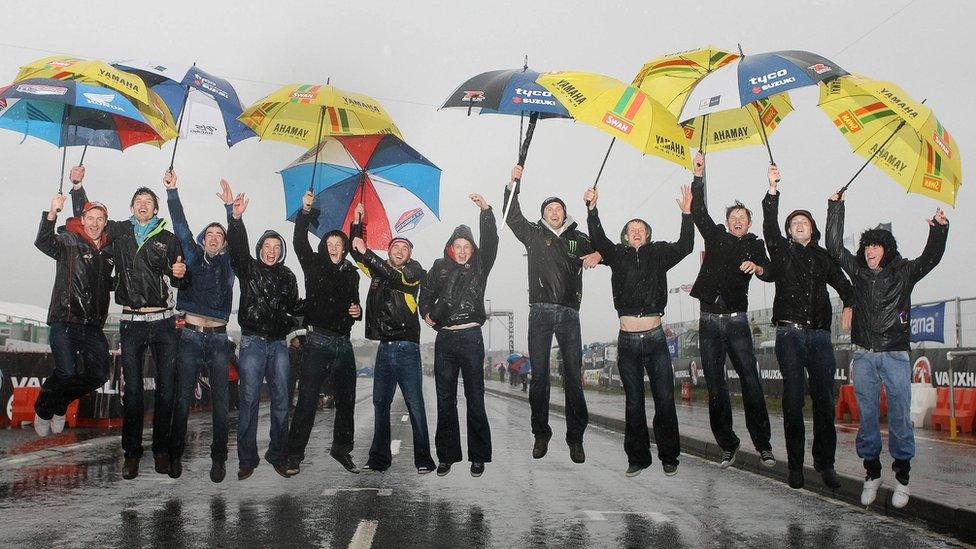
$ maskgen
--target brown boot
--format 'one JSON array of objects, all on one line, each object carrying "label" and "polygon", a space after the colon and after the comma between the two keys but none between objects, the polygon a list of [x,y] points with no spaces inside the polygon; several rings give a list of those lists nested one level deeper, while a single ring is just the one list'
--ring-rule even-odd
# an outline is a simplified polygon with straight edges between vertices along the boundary
[{"label": "brown boot", "polygon": [[154,454],[154,461],[155,471],[160,474],[168,474],[169,470],[170,462],[168,454]]},{"label": "brown boot", "polygon": [[139,464],[140,460],[137,458],[125,458],[124,461],[122,471],[122,475],[124,479],[129,480],[133,479],[137,477],[139,472]]}]

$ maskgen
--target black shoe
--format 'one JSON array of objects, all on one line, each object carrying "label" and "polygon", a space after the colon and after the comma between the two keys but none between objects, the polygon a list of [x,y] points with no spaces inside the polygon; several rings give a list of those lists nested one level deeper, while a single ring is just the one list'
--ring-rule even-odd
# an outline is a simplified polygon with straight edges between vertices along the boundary
[{"label": "black shoe", "polygon": [[841,483],[834,468],[829,468],[821,471],[821,475],[824,485],[830,488],[835,490],[841,488]]},{"label": "black shoe", "polygon": [[238,480],[244,480],[248,478],[252,475],[254,471],[254,467],[240,467],[237,476]]},{"label": "black shoe", "polygon": [[575,463],[581,464],[585,462],[585,454],[582,442],[575,442],[569,444],[571,460]]},{"label": "black shoe", "polygon": [[360,470],[355,464],[352,459],[350,454],[342,454],[334,453],[330,452],[330,456],[340,463],[348,472],[355,474],[359,474]]},{"label": "black shoe", "polygon": [[790,488],[796,489],[800,489],[804,487],[804,475],[802,470],[794,470],[790,469],[788,473],[788,477],[787,482]]},{"label": "black shoe", "polygon": [[378,467],[368,463],[361,468],[361,472],[367,472],[365,473],[374,472],[381,473],[386,471],[388,467]]},{"label": "black shoe", "polygon": [[173,459],[170,459],[169,463],[168,474],[171,478],[176,479],[181,477],[182,471],[182,467],[181,458],[177,458]]},{"label": "black shoe", "polygon": [[274,470],[281,476],[285,478],[290,478],[292,475],[288,473],[288,468],[286,464],[273,464]]},{"label": "black shoe", "polygon": [[162,474],[168,474],[169,470],[170,462],[168,454],[154,454],[154,464],[155,472]]},{"label": "black shoe", "polygon": [[213,461],[212,466],[210,472],[210,477],[211,481],[215,483],[219,483],[223,481],[226,475],[226,471],[225,462],[221,461]]},{"label": "black shoe", "polygon": [[432,465],[428,465],[430,466],[422,466],[417,468],[417,471],[419,475],[425,475],[435,471],[436,467]]},{"label": "black shoe", "polygon": [[122,476],[124,479],[129,480],[136,478],[139,473],[139,458],[125,458],[123,463]]},{"label": "black shoe", "polygon": [[288,475],[292,476],[297,475],[300,471],[300,460],[296,458],[289,458],[287,462],[286,471]]},{"label": "black shoe", "polygon": [[640,474],[646,467],[646,466],[635,465],[631,464],[625,472],[625,476],[630,477],[634,477]]},{"label": "black shoe", "polygon": [[485,470],[485,464],[482,462],[472,462],[470,469],[471,476],[476,478],[481,477]]},{"label": "black shoe", "polygon": [[546,455],[548,450],[548,445],[551,435],[549,436],[536,436],[532,454],[533,459],[540,459]]},{"label": "black shoe", "polygon": [[720,462],[719,466],[724,469],[734,464],[736,457],[737,453],[737,449],[730,451],[723,451]]},{"label": "black shoe", "polygon": [[668,463],[663,465],[663,471],[666,476],[676,476],[678,468],[678,463]]},{"label": "black shoe", "polygon": [[436,474],[441,477],[446,476],[450,472],[452,464],[446,462],[442,462],[437,465]]},{"label": "black shoe", "polygon": [[767,468],[771,468],[776,465],[776,461],[773,453],[771,449],[767,450],[761,450],[760,453],[761,464]]}]

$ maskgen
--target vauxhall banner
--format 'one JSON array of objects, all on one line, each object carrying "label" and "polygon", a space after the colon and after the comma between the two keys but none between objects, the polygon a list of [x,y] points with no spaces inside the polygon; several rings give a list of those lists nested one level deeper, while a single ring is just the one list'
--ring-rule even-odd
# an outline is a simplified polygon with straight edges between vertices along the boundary
[{"label": "vauxhall banner", "polygon": [[933,341],[944,343],[944,330],[945,302],[941,302],[933,305],[921,306],[912,306],[910,314],[910,338],[911,342]]}]

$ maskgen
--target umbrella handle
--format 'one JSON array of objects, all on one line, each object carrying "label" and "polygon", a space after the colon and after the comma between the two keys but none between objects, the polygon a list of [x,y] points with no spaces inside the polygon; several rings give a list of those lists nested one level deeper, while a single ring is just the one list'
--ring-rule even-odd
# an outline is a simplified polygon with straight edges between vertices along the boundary
[{"label": "umbrella handle", "polygon": [[[520,148],[518,161],[518,165],[524,166],[528,151],[534,132],[538,117],[538,112],[534,112],[530,114],[529,124]],[[501,230],[504,231],[507,224],[507,220],[511,207],[512,200],[520,182],[520,179],[516,179],[510,194],[508,202],[504,206],[503,211],[502,226]]]},{"label": "umbrella handle", "polygon": [[83,149],[83,152],[79,161],[79,166],[83,166],[84,164],[84,159],[87,151],[88,145],[86,144]]},{"label": "umbrella handle", "polygon": [[881,145],[877,147],[873,154],[867,159],[857,171],[843,187],[837,191],[838,196],[841,198],[853,182],[877,155],[891,140],[902,128],[907,123],[903,118],[896,129],[892,133]]},{"label": "umbrella handle", "polygon": [[174,142],[174,145],[171,157],[171,161],[168,169],[169,173],[173,171],[176,153],[182,128],[182,120],[184,116],[187,101],[190,87],[188,85],[185,90],[183,102],[181,106],[181,110],[178,119],[177,135]]},{"label": "umbrella handle", "polygon": [[[616,137],[613,137],[608,148],[595,180],[592,187],[596,189],[607,161],[610,153],[616,141]],[[586,201],[586,205],[588,209],[590,205],[590,201]]]},{"label": "umbrella handle", "polygon": [[313,170],[308,190],[313,192],[314,188],[314,184],[322,138],[322,129],[326,107],[322,106],[320,109],[320,116],[318,128],[316,148],[315,158],[313,164]]}]

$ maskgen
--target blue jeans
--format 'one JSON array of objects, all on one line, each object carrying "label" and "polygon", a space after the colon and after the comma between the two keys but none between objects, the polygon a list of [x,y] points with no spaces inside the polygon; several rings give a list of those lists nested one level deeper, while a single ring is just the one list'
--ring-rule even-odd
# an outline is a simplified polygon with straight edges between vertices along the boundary
[{"label": "blue jeans", "polygon": [[[435,444],[438,461],[445,463],[457,463],[462,457],[457,396],[458,376],[462,375],[466,405],[468,461],[486,463],[491,461],[491,435],[484,400],[484,380],[482,374],[485,353],[481,326],[457,330],[440,329],[436,335],[434,369],[437,398],[437,424]],[[512,374],[513,380],[518,375]]]},{"label": "blue jeans", "polygon": [[879,423],[880,391],[883,382],[887,395],[888,409],[889,451],[895,461],[894,468],[904,470],[907,477],[908,464],[915,454],[915,438],[910,416],[911,402],[911,368],[908,351],[877,352],[856,348],[853,354],[853,379],[860,416],[860,422],[856,442],[857,455],[865,461],[865,468],[874,473],[872,463],[876,463],[876,470],[880,475],[880,455],[882,448]]},{"label": "blue jeans", "polygon": [[408,411],[413,434],[414,462],[416,467],[434,467],[435,465],[430,453],[429,433],[423,396],[421,360],[419,344],[408,341],[381,341],[378,348],[375,365],[373,388],[374,422],[374,434],[367,464],[377,470],[386,470],[392,464],[390,415],[391,405],[398,385],[401,389]]},{"label": "blue jeans", "polygon": [[287,347],[283,339],[271,340],[256,336],[245,335],[241,337],[239,363],[239,416],[237,438],[239,463],[241,468],[253,468],[259,465],[256,437],[262,383],[266,378],[271,402],[271,418],[270,443],[264,458],[274,465],[285,465],[287,460],[288,414],[288,386],[289,364]]},{"label": "blue jeans", "polygon": [[834,424],[834,398],[833,379],[836,368],[834,351],[829,330],[803,329],[779,326],[776,331],[776,356],[783,379],[783,391],[782,402],[784,414],[784,432],[787,446],[788,466],[790,470],[803,470],[805,446],[805,427],[803,410],[808,384],[813,410],[813,443],[812,452],[815,470],[822,471],[834,467],[836,444],[836,432]]},{"label": "blue jeans", "polygon": [[646,419],[644,373],[647,372],[654,404],[653,430],[659,458],[663,464],[677,464],[680,451],[680,442],[674,395],[674,374],[663,328],[642,332],[620,332],[618,336],[618,367],[625,394],[625,435],[624,446],[629,465],[648,467],[652,461],[649,446],[650,442]]},{"label": "blue jeans", "polygon": [[298,383],[298,398],[291,423],[288,441],[288,451],[290,459],[300,462],[305,458],[305,450],[311,434],[319,401],[320,390],[330,378],[333,382],[335,401],[335,415],[331,453],[335,455],[349,455],[353,449],[356,376],[356,364],[349,336],[312,331],[307,334],[302,358],[301,373]]},{"label": "blue jeans", "polygon": [[770,425],[763,392],[758,373],[757,361],[754,354],[752,335],[747,317],[743,314],[731,317],[702,312],[700,321],[699,338],[702,363],[709,396],[709,412],[711,429],[718,445],[725,451],[735,451],[741,443],[732,427],[732,412],[725,367],[726,355],[730,359],[733,367],[739,377],[745,411],[747,429],[757,451],[770,450]]},{"label": "blue jeans", "polygon": [[[102,329],[98,327],[73,323],[55,322],[50,325],[50,343],[55,366],[52,374],[43,384],[35,405],[35,411],[40,418],[49,420],[55,415],[64,416],[71,402],[91,392],[105,383],[109,376],[109,355],[108,344]],[[81,373],[77,369],[79,358],[83,367]]]},{"label": "blue jeans", "polygon": [[179,358],[177,364],[177,386],[176,401],[173,420],[173,447],[170,458],[178,459],[182,457],[185,447],[189,408],[196,386],[198,372],[205,371],[208,377],[211,393],[212,419],[212,430],[211,457],[213,461],[225,462],[227,458],[228,434],[228,378],[229,348],[226,333],[203,333],[186,328],[181,331]]},{"label": "blue jeans", "polygon": [[143,453],[142,442],[143,419],[145,414],[143,398],[143,377],[146,351],[151,350],[155,367],[155,378],[152,450],[155,455],[171,454],[172,439],[171,434],[175,388],[175,368],[179,343],[179,335],[175,327],[175,321],[173,317],[152,322],[136,321],[120,321],[121,350],[124,387],[122,445],[126,458],[140,459]]},{"label": "blue jeans", "polygon": [[528,324],[528,348],[532,371],[529,391],[532,431],[536,437],[551,438],[552,432],[549,422],[550,382],[550,358],[553,335],[557,341],[562,359],[561,370],[566,408],[567,443],[582,442],[583,434],[588,423],[588,413],[582,387],[582,348],[578,310],[555,304],[535,303],[530,305]]}]

